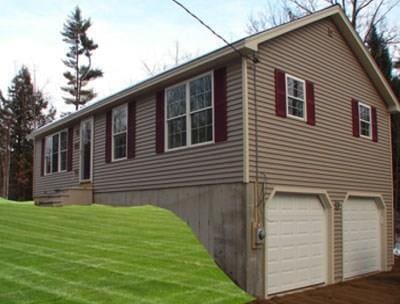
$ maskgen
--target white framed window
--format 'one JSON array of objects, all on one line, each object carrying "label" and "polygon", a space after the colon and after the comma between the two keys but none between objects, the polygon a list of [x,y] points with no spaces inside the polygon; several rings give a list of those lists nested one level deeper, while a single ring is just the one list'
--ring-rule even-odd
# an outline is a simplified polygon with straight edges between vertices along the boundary
[{"label": "white framed window", "polygon": [[128,118],[127,111],[127,104],[117,107],[112,110],[112,161],[122,160],[127,158],[127,116]]},{"label": "white framed window", "polygon": [[214,106],[213,93],[213,77],[211,72],[209,72],[169,88],[165,89],[165,135],[166,151],[187,147],[211,143],[214,143],[214,117],[213,110]]},{"label": "white framed window", "polygon": [[371,107],[367,105],[362,103],[358,103],[359,119],[359,123],[360,135],[361,137],[365,137],[371,139],[372,137],[372,133],[371,112]]},{"label": "white framed window", "polygon": [[67,167],[67,149],[68,151],[67,134],[68,134],[66,130],[64,130],[46,137],[45,142],[45,174],[47,175],[53,173],[66,171]]},{"label": "white framed window", "polygon": [[290,117],[306,121],[307,120],[306,113],[306,100],[305,95],[306,97],[305,86],[305,81],[299,78],[286,74],[286,104],[287,116]]}]

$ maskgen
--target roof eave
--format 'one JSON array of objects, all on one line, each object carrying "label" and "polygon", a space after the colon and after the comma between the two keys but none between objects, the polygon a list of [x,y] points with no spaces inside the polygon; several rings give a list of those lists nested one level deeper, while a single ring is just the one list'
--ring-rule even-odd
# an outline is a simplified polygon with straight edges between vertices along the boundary
[{"label": "roof eave", "polygon": [[[216,62],[219,60],[224,59],[228,56],[236,53],[234,49],[228,45],[217,50],[174,68],[137,84],[129,88],[107,97],[92,104],[82,109],[56,121],[33,131],[28,135],[27,139],[33,139],[61,126],[72,122],[86,116],[95,111],[106,107],[111,104],[136,93],[155,87],[169,80],[182,74],[186,73],[192,69],[196,68],[211,62]],[[244,53],[252,52],[252,49],[247,46],[244,39],[234,42],[234,47]]]},{"label": "roof eave", "polygon": [[[358,57],[371,79],[375,84],[380,94],[386,103],[389,113],[395,113],[400,112],[400,105],[390,86],[372,57],[366,49],[363,43],[353,28],[340,6],[336,5],[316,13],[246,38],[238,41],[233,44],[235,48],[245,53],[257,51],[259,44],[312,23],[331,17],[339,28],[347,41]],[[219,60],[235,53],[235,50],[229,46],[225,46],[215,51],[211,52],[182,65],[151,78],[90,105],[66,117],[33,131],[28,137],[30,139],[37,137],[61,126],[72,122],[86,116],[95,111],[105,107],[117,101],[144,90],[154,87],[175,77],[185,73],[197,67]]]}]

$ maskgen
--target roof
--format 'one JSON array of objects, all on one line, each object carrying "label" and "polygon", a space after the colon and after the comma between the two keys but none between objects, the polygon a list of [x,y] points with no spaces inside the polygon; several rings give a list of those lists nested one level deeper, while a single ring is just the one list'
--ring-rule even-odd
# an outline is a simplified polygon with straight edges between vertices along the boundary
[{"label": "roof", "polygon": [[400,112],[400,105],[390,86],[372,57],[364,45],[362,41],[352,26],[349,20],[339,5],[334,5],[306,16],[284,24],[271,28],[259,33],[251,35],[232,43],[233,47],[229,46],[225,46],[171,69],[136,84],[87,106],[67,116],[53,122],[33,131],[28,137],[33,138],[39,136],[64,125],[80,119],[99,109],[104,108],[125,98],[151,88],[156,87],[172,78],[183,74],[197,67],[226,58],[238,55],[235,49],[240,51],[246,54],[258,51],[258,46],[262,43],[300,28],[327,18],[331,18],[334,22],[352,50],[355,54],[376,87],[391,113]]}]

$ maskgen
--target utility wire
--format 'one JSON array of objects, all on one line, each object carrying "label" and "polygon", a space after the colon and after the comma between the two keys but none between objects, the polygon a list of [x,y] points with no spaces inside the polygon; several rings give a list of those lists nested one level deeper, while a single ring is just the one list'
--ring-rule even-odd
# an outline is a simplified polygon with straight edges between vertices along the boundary
[{"label": "utility wire", "polygon": [[185,6],[183,4],[176,0],[170,0],[173,2],[177,5],[181,7],[183,9],[190,15],[194,18],[201,24],[205,27],[215,36],[221,40],[228,46],[230,47],[242,57],[252,60],[255,63],[259,62],[258,61],[256,57],[249,57],[248,55],[244,54],[231,43],[226,40],[225,38],[220,35],[196,15],[192,12]]}]

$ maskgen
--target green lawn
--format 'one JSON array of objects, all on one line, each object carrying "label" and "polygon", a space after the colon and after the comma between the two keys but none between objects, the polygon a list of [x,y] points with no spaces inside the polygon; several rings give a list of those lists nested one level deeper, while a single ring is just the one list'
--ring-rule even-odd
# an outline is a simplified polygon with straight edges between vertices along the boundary
[{"label": "green lawn", "polygon": [[150,206],[126,208],[116,208],[96,205],[88,206],[74,206],[59,208],[39,208],[30,203],[13,203],[0,199],[0,303],[10,304],[15,303],[84,303],[175,303],[248,303],[252,298],[237,287],[230,280],[216,265],[184,222],[169,211]]}]

